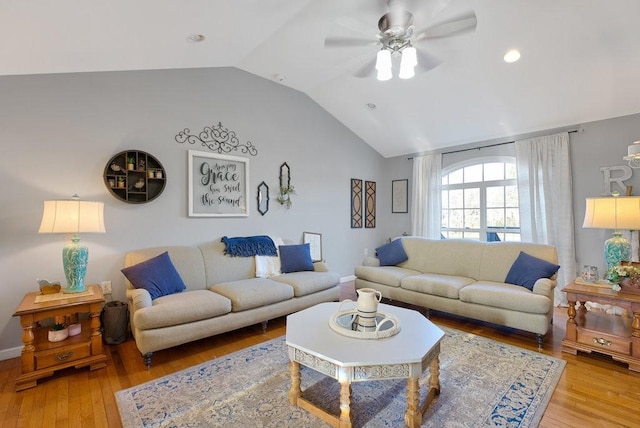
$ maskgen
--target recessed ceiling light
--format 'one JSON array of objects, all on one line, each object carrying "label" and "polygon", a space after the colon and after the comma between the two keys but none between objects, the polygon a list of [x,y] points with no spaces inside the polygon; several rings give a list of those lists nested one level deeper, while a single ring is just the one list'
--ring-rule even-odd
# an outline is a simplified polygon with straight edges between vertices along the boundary
[{"label": "recessed ceiling light", "polygon": [[371,110],[375,110],[377,108],[376,104],[372,103],[367,103],[366,106],[367,109]]},{"label": "recessed ceiling light", "polygon": [[201,34],[192,34],[188,36],[187,37],[187,41],[191,43],[197,43],[201,42],[205,40],[205,36]]},{"label": "recessed ceiling light", "polygon": [[512,63],[517,61],[520,59],[521,55],[519,51],[515,49],[512,49],[507,52],[504,56],[504,60],[508,63]]}]

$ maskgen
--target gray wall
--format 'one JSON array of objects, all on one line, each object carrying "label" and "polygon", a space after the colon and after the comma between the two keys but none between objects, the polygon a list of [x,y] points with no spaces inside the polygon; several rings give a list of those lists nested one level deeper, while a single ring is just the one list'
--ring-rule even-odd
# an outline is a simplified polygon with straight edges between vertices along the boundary
[{"label": "gray wall", "polygon": [[[4,175],[0,221],[0,266],[3,297],[0,301],[0,358],[18,355],[21,344],[20,320],[11,316],[25,293],[37,290],[35,277],[64,281],[61,253],[68,236],[38,233],[44,199],[66,199],[76,192],[82,199],[104,201],[107,234],[84,234],[82,238],[90,252],[87,282],[113,281],[113,300],[124,300],[124,278],[119,271],[128,250],[160,245],[192,245],[227,236],[267,234],[300,241],[304,231],[323,233],[323,254],[330,267],[344,278],[353,275],[354,266],[361,263],[364,249],[377,247],[389,233],[380,226],[389,223],[390,191],[383,158],[304,94],[236,69],[229,68],[0,77],[0,169]],[[219,122],[237,134],[241,142],[251,141],[258,149],[257,157],[231,153],[250,158],[250,214],[248,218],[188,218],[187,213],[187,150],[209,150],[176,142],[173,137],[185,127],[195,132]],[[113,155],[130,148],[149,152],[164,164],[168,181],[163,194],[155,201],[139,205],[126,204],[111,196],[102,180],[104,166]],[[350,229],[350,181],[351,177],[378,182],[378,226],[374,229]],[[280,164],[288,162],[294,187],[293,207],[287,210],[275,202]],[[269,185],[272,199],[269,212],[263,217],[256,211],[256,186],[263,180]]]}]

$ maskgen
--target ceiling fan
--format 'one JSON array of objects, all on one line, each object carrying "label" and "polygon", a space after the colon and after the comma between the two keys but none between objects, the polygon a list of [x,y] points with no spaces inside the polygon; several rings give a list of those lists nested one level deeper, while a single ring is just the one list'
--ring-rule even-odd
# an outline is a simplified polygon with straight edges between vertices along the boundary
[{"label": "ceiling fan", "polygon": [[404,7],[401,0],[388,0],[387,4],[389,11],[380,17],[377,24],[379,32],[375,37],[364,39],[327,37],[324,43],[325,47],[353,47],[378,45],[380,48],[375,59],[366,64],[355,76],[364,77],[371,75],[375,65],[378,80],[388,80],[392,78],[392,57],[400,57],[400,69],[398,77],[405,79],[414,77],[416,65],[423,71],[427,71],[436,67],[442,62],[438,57],[423,50],[418,51],[415,46],[431,40],[444,38],[469,33],[475,30],[477,23],[475,12],[471,11],[437,23],[418,32],[414,32],[413,19],[413,14]]}]

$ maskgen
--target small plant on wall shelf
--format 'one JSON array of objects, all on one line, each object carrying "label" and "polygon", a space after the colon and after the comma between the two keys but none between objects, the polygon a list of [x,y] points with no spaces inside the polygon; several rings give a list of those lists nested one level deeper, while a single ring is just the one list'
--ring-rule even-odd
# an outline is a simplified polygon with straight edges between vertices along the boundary
[{"label": "small plant on wall shelf", "polygon": [[288,186],[280,187],[280,192],[276,199],[277,202],[286,208],[289,209],[292,205],[291,195],[295,194],[294,186],[290,185]]}]

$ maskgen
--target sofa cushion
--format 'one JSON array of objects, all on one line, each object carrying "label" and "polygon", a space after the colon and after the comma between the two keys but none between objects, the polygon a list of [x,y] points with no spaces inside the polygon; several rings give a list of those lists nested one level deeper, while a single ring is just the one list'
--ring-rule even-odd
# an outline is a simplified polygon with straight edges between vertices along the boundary
[{"label": "sofa cushion", "polygon": [[305,271],[314,271],[313,262],[310,255],[310,246],[309,242],[304,244],[290,245],[283,245],[279,247],[279,251],[281,264],[281,272],[285,273]]},{"label": "sofa cushion", "polygon": [[183,324],[216,317],[229,313],[231,310],[231,301],[222,296],[207,290],[194,290],[160,297],[154,300],[152,306],[140,309],[135,312],[134,326],[138,329],[145,330]]},{"label": "sofa cushion", "polygon": [[216,284],[207,288],[212,291],[221,295],[231,300],[233,312],[238,312],[275,303],[288,300],[294,297],[294,292],[292,287],[286,284],[263,278],[253,278]]},{"label": "sofa cushion", "polygon": [[393,241],[380,247],[376,248],[376,253],[380,262],[380,266],[394,266],[407,260],[408,257],[403,247],[401,239],[397,239]]},{"label": "sofa cushion", "polygon": [[548,297],[542,295],[536,294],[521,286],[510,284],[485,281],[479,281],[461,289],[459,293],[460,300],[464,302],[507,309],[526,313],[547,314],[553,307],[552,303]]},{"label": "sofa cushion", "polygon": [[521,251],[511,267],[506,277],[505,282],[522,286],[532,291],[536,281],[541,278],[550,278],[559,270],[560,266],[542,259],[530,255]]},{"label": "sofa cushion", "polygon": [[378,283],[394,287],[399,287],[402,279],[408,276],[421,274],[421,272],[394,266],[385,266],[381,267],[369,266],[355,266],[355,275],[360,279]]},{"label": "sofa cushion", "polygon": [[148,291],[152,299],[167,295],[184,291],[186,287],[182,279],[173,264],[167,252],[166,251],[161,254],[138,264],[124,268],[121,271],[127,278],[135,288],[143,288]]},{"label": "sofa cushion", "polygon": [[288,274],[271,277],[271,280],[287,284],[293,288],[295,297],[298,297],[313,293],[333,287],[339,283],[340,279],[338,273],[328,272],[294,272]]},{"label": "sofa cushion", "polygon": [[471,278],[457,276],[434,274],[426,274],[407,276],[401,280],[401,288],[409,290],[448,298],[455,299],[459,299],[459,291],[464,287],[475,282],[475,280]]}]

